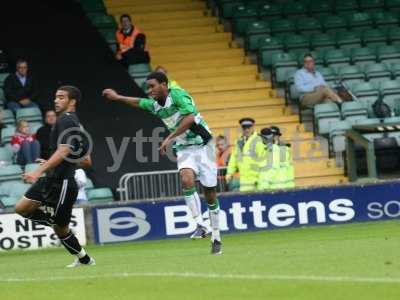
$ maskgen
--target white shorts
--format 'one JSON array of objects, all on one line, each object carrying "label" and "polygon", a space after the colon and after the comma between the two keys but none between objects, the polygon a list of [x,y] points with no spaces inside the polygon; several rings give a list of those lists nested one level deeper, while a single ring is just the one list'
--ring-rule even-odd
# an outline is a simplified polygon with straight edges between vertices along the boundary
[{"label": "white shorts", "polygon": [[217,186],[217,169],[215,149],[215,145],[212,139],[207,145],[201,146],[190,146],[187,148],[177,151],[177,158],[178,170],[186,168],[192,169],[200,182],[203,186],[208,187],[213,187]]}]

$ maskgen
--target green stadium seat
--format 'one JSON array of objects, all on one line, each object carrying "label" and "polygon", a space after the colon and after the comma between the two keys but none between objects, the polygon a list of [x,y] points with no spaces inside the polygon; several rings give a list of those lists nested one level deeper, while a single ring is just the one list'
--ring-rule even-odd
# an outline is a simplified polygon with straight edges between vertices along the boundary
[{"label": "green stadium seat", "polygon": [[377,86],[370,82],[361,82],[356,84],[352,85],[352,90],[351,88],[352,93],[356,96],[359,101],[363,102],[365,107],[367,108],[368,114],[370,117],[374,117],[374,112],[372,108],[372,106],[379,97],[380,94],[378,89]]},{"label": "green stadium seat", "polygon": [[365,119],[369,118],[368,117],[368,112],[367,108],[363,102],[359,101],[348,101],[350,102],[346,102],[342,103],[341,111],[342,113],[343,118],[351,124],[354,124],[356,120]]},{"label": "green stadium seat", "polygon": [[15,180],[19,180],[20,179],[22,174],[22,170],[20,166],[15,164],[10,165],[2,166],[0,169],[0,182]]},{"label": "green stadium seat", "polygon": [[315,17],[317,16],[330,15],[333,11],[333,4],[331,3],[333,2],[316,0],[317,1],[310,1],[309,4],[309,10],[311,15]]},{"label": "green stadium seat", "polygon": [[5,197],[1,197],[0,200],[4,206],[4,207],[9,208],[15,206],[15,205],[20,199],[20,197],[10,196],[3,196]]},{"label": "green stadium seat", "polygon": [[277,37],[269,37],[267,38],[263,38],[259,39],[258,44],[259,45],[258,50],[258,54],[259,64],[264,67],[269,68],[272,64],[272,56],[274,53],[278,53],[283,52],[284,48],[284,44],[281,38]]},{"label": "green stadium seat", "polygon": [[40,165],[37,163],[28,163],[30,164],[26,164],[25,167],[25,172],[31,172],[37,169]]},{"label": "green stadium seat", "polygon": [[383,30],[379,29],[366,29],[362,31],[362,38],[364,45],[369,46],[367,47],[375,46],[386,45],[387,43],[387,36],[385,32]]},{"label": "green stadium seat", "polygon": [[307,14],[307,8],[305,4],[301,2],[287,2],[283,7],[283,14],[288,17],[297,16],[306,16]]},{"label": "green stadium seat", "polygon": [[330,131],[331,124],[338,122],[341,118],[340,112],[338,106],[334,103],[322,103],[324,104],[319,104],[315,105],[314,110],[314,119],[317,126],[318,132],[320,134],[328,134]]},{"label": "green stadium seat", "polygon": [[296,49],[307,49],[310,47],[309,40],[306,35],[297,35],[293,34],[295,35],[286,35],[284,39],[284,43],[287,50],[290,51]]},{"label": "green stadium seat", "polygon": [[383,101],[390,106],[390,107],[397,115],[399,114],[400,104],[400,81],[396,80],[385,80],[387,81],[382,81],[379,83],[379,87],[380,93],[383,98]]},{"label": "green stadium seat", "polygon": [[385,5],[384,0],[359,0],[360,9],[364,11],[377,10],[383,10]]},{"label": "green stadium seat", "polygon": [[258,12],[259,17],[263,20],[265,20],[269,21],[274,19],[278,19],[282,17],[283,8],[281,4],[277,3],[270,4],[268,3],[264,3],[266,4],[260,6]]},{"label": "green stadium seat", "polygon": [[336,33],[336,43],[339,48],[360,48],[362,45],[362,40],[360,32],[356,31],[347,31],[343,32],[340,32]]},{"label": "green stadium seat", "polygon": [[396,46],[389,46],[385,45],[387,46],[381,46],[377,47],[376,51],[377,55],[377,59],[379,62],[392,63],[400,63],[400,48]]},{"label": "green stadium seat", "polygon": [[343,66],[338,68],[338,75],[340,79],[345,81],[347,84],[352,85],[355,83],[359,83],[364,81],[365,79],[365,74],[364,74],[359,66]]},{"label": "green stadium seat", "polygon": [[385,0],[385,6],[387,10],[392,12],[395,11],[400,11],[400,0]]},{"label": "green stadium seat", "polygon": [[29,125],[30,131],[33,135],[34,134],[38,131],[37,130],[43,126],[43,123],[39,122],[29,122]]},{"label": "green stadium seat", "polygon": [[252,51],[257,50],[258,48],[258,40],[261,38],[266,38],[270,36],[271,30],[270,30],[268,22],[264,21],[257,21],[249,24],[249,25],[246,32],[246,49]]},{"label": "green stadium seat", "polygon": [[21,198],[30,187],[32,185],[23,182],[21,181],[15,181],[17,182],[12,182],[14,183],[10,185],[7,181],[6,183],[11,187],[10,189],[9,196],[19,198]]},{"label": "green stadium seat", "polygon": [[101,29],[108,28],[112,28],[116,29],[117,27],[116,21],[115,20],[113,16],[102,13],[88,13],[87,15],[89,19],[96,28]]},{"label": "green stadium seat", "polygon": [[4,85],[4,82],[7,77],[8,77],[9,73],[0,73],[0,87],[1,89]]},{"label": "green stadium seat", "polygon": [[330,31],[336,31],[339,29],[345,29],[347,28],[347,24],[345,19],[339,16],[331,15],[323,17],[320,20],[325,31],[329,32]]},{"label": "green stadium seat", "polygon": [[[368,125],[380,123],[380,119],[374,118],[367,119],[363,118],[362,118],[355,121],[354,125]],[[364,137],[371,141],[372,141],[375,139],[381,138],[383,137],[383,133],[369,133],[367,134],[363,134]]]},{"label": "green stadium seat", "polygon": [[389,27],[387,30],[386,35],[388,42],[392,45],[400,45],[400,32],[399,27]]},{"label": "green stadium seat", "polygon": [[1,114],[1,120],[3,124],[9,125],[13,125],[15,124],[15,120],[14,115],[12,111],[8,109],[4,109],[6,110],[2,110],[0,114]]},{"label": "green stadium seat", "polygon": [[278,19],[276,20],[272,20],[270,23],[271,32],[276,35],[282,33],[292,33],[296,31],[296,26],[294,21],[287,19]]},{"label": "green stadium seat", "polygon": [[109,44],[116,44],[116,38],[115,34],[116,34],[115,30],[105,28],[107,29],[100,29],[99,31],[100,33],[103,37],[105,41]]},{"label": "green stadium seat", "polygon": [[400,76],[400,63],[394,63],[390,64],[387,64],[387,65],[390,70],[392,74],[392,77],[395,78],[399,78]]},{"label": "green stadium seat", "polygon": [[391,78],[391,73],[389,69],[386,64],[379,63],[375,64],[365,65],[364,72],[366,75],[367,79],[371,82],[378,82],[382,80],[387,80]]},{"label": "green stadium seat", "polygon": [[333,35],[324,33],[322,34],[313,34],[310,39],[311,47],[314,49],[320,50],[321,49],[334,49],[336,43],[334,38]]},{"label": "green stadium seat", "polygon": [[317,72],[318,70],[324,78],[324,80],[328,83],[332,83],[336,81],[338,77],[338,75],[334,69],[329,67],[320,67],[322,68],[317,68]]},{"label": "green stadium seat", "polygon": [[80,3],[83,9],[87,12],[96,12],[105,13],[106,11],[104,4],[102,0],[81,0]]},{"label": "green stadium seat", "polygon": [[1,142],[3,145],[10,142],[12,138],[12,137],[15,133],[16,128],[13,126],[8,125],[7,127],[1,129]]},{"label": "green stadium seat", "polygon": [[0,167],[4,165],[11,164],[12,164],[13,160],[13,156],[14,156],[13,152],[9,149],[5,147],[0,147]]},{"label": "green stadium seat", "polygon": [[372,13],[371,12],[371,16],[375,27],[382,29],[382,28],[389,27],[398,26],[399,22],[399,18],[396,14],[392,12],[381,11],[377,11]]},{"label": "green stadium seat", "polygon": [[114,199],[112,191],[108,188],[94,188],[87,191],[87,194],[89,202],[94,203],[92,202],[101,203],[110,202],[114,201]]},{"label": "green stadium seat", "polygon": [[308,17],[310,18],[299,18],[296,23],[296,27],[299,32],[304,33],[322,33],[323,30],[321,22],[317,19]]},{"label": "green stadium seat", "polygon": [[357,28],[370,28],[372,27],[374,23],[371,17],[368,13],[362,12],[357,12],[346,16],[346,20],[349,28],[353,30]]},{"label": "green stadium seat", "polygon": [[0,90],[0,101],[4,103],[6,101],[4,93],[4,91],[1,87]]},{"label": "green stadium seat", "polygon": [[351,59],[352,63],[358,66],[363,68],[364,66],[368,64],[375,63],[376,61],[376,55],[374,50],[370,48],[366,47],[364,48],[354,48],[350,50]]},{"label": "green stadium seat", "polygon": [[30,121],[42,121],[42,114],[40,109],[36,107],[31,107],[33,108],[21,108],[16,111],[16,120],[18,121],[22,119],[23,119],[29,122]]},{"label": "green stadium seat", "polygon": [[223,16],[222,17],[226,19],[231,19],[233,15],[234,8],[237,6],[244,5],[245,3],[244,1],[236,0],[219,0],[218,2],[220,11],[223,13],[219,14]]},{"label": "green stadium seat", "polygon": [[297,70],[290,70],[286,73],[287,83],[286,88],[287,88],[286,92],[287,92],[286,96],[293,102],[298,102],[300,96],[298,91],[295,86],[294,77]]},{"label": "green stadium seat", "polygon": [[94,188],[94,185],[91,179],[89,178],[87,178],[87,181],[85,186],[85,190],[87,191]]},{"label": "green stadium seat", "polygon": [[358,5],[357,1],[353,0],[337,0],[335,4],[335,9],[336,13],[351,12],[357,11],[358,9]]},{"label": "green stadium seat", "polygon": [[296,57],[293,54],[289,53],[274,53],[272,56],[272,66],[273,70],[272,75],[272,81],[281,84],[285,82],[288,71],[293,70],[297,70],[298,66]]},{"label": "green stadium seat", "polygon": [[244,5],[240,5],[235,7],[233,13],[233,23],[234,33],[240,36],[242,36],[245,34],[248,27],[250,23],[257,21],[258,17],[257,9],[252,7],[249,7]]},{"label": "green stadium seat", "polygon": [[338,153],[336,152],[341,152],[345,151],[346,147],[345,138],[345,131],[351,129],[352,125],[347,121],[345,120],[343,121],[339,121],[332,124],[331,123],[329,134],[330,144],[331,142],[333,152]]},{"label": "green stadium seat", "polygon": [[325,53],[325,60],[326,64],[330,65],[334,65],[335,69],[343,65],[347,65],[351,62],[350,55],[348,51],[344,51],[349,49],[334,49],[332,50],[327,50]]},{"label": "green stadium seat", "polygon": [[128,72],[132,78],[138,78],[145,77],[151,72],[151,68],[149,64],[144,63],[142,64],[138,64],[130,65],[128,68]]}]

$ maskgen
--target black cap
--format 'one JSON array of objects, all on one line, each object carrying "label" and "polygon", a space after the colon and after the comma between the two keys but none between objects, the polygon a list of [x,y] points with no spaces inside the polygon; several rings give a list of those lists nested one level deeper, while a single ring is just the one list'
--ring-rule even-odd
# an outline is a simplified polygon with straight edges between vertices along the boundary
[{"label": "black cap", "polygon": [[280,130],[279,127],[273,126],[271,126],[270,129],[271,133],[276,136],[277,134],[277,136],[281,136],[282,135]]},{"label": "black cap", "polygon": [[270,128],[266,127],[266,128],[261,129],[260,133],[263,137],[268,139],[272,137],[273,133],[272,133]]},{"label": "black cap", "polygon": [[254,125],[255,121],[254,119],[247,117],[245,118],[243,118],[239,120],[239,124],[243,127],[249,127]]}]

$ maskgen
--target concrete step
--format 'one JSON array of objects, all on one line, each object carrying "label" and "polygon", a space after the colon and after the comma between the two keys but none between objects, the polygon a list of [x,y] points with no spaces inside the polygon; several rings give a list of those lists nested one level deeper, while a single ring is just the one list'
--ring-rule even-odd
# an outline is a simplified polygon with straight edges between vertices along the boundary
[{"label": "concrete step", "polygon": [[214,111],[226,111],[228,114],[230,109],[240,109],[245,111],[247,108],[251,108],[268,109],[272,107],[277,108],[284,108],[284,104],[278,99],[269,99],[271,100],[275,100],[277,101],[258,100],[246,102],[239,101],[226,103],[226,102],[203,103],[196,101],[197,106],[201,112]]},{"label": "concrete step", "polygon": [[223,32],[223,28],[222,25],[207,25],[209,26],[195,27],[191,27],[187,26],[183,28],[178,28],[172,29],[168,28],[164,29],[164,28],[160,29],[146,30],[145,33],[148,38],[151,39],[170,37],[176,37],[191,36],[201,34],[211,34],[221,32]]},{"label": "concrete step", "polygon": [[[204,60],[213,60],[221,58],[235,58],[239,60],[243,59],[244,55],[242,49],[224,49],[220,50],[208,51],[193,52],[181,53],[178,55],[173,52],[167,54],[159,55],[152,55],[154,61],[158,62],[162,64],[176,62],[181,62],[199,60],[199,61]],[[150,49],[150,54],[152,54],[151,51]]]},{"label": "concrete step", "polygon": [[296,178],[295,183],[297,188],[298,187],[303,187],[320,186],[335,185],[339,185],[345,183],[349,182],[348,181],[347,177],[346,177],[342,175],[333,175],[331,176],[320,176],[316,177]]},{"label": "concrete step", "polygon": [[235,74],[241,75],[245,74],[257,76],[258,74],[256,65],[238,65],[236,66],[207,67],[203,68],[188,70],[177,70],[173,72],[169,72],[171,77],[177,80],[181,78],[183,79],[190,78],[206,78],[230,75]]},{"label": "concrete step", "polygon": [[225,83],[217,82],[213,84],[209,85],[201,85],[198,83],[193,83],[193,85],[186,84],[182,84],[189,93],[211,93],[221,91],[230,91],[247,89],[251,89],[264,88],[266,87],[268,83],[264,81],[250,81],[248,82],[230,83]]},{"label": "concrete step", "polygon": [[198,45],[200,48],[203,44],[210,43],[216,43],[220,42],[229,45],[230,41],[230,33],[220,32],[219,33],[209,34],[200,34],[197,36],[189,36],[167,37],[160,37],[152,39],[147,40],[151,51],[151,47],[155,46],[157,47],[162,46],[168,48],[168,45]]}]

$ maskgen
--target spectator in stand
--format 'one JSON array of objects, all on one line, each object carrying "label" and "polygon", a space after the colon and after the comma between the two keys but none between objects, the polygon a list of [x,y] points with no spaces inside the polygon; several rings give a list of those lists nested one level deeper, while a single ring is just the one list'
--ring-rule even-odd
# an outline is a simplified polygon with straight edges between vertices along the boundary
[{"label": "spectator in stand", "polygon": [[304,64],[303,68],[297,71],[294,78],[295,82],[295,86],[300,95],[300,101],[303,106],[311,108],[318,104],[325,102],[332,102],[341,103],[342,99],[328,86],[320,72],[315,69],[315,62],[313,56],[310,54],[304,54]]},{"label": "spectator in stand", "polygon": [[216,139],[216,144],[217,152],[216,156],[217,160],[217,165],[219,168],[227,166],[228,162],[231,152],[231,148],[228,144],[226,137],[222,135],[218,135]]},{"label": "spectator in stand", "polygon": [[171,88],[181,88],[178,83],[174,80],[173,80],[168,76],[168,72],[165,68],[161,66],[157,66],[154,71],[156,72],[160,72],[164,74],[168,77],[168,87]]},{"label": "spectator in stand", "polygon": [[129,15],[124,14],[120,18],[120,28],[116,33],[116,38],[118,46],[116,55],[116,59],[120,61],[123,65],[127,67],[132,64],[149,63],[150,57],[146,45],[146,36],[142,33],[138,27],[132,24],[131,19]]},{"label": "spectator in stand", "polygon": [[82,204],[87,202],[88,201],[86,192],[85,188],[86,188],[87,181],[87,177],[85,171],[82,169],[77,169],[76,168],[74,177],[78,187],[79,188],[77,197],[76,204]]},{"label": "spectator in stand", "polygon": [[4,86],[4,91],[6,102],[7,107],[15,113],[17,109],[21,108],[32,107],[39,107],[34,101],[37,96],[37,89],[33,78],[28,72],[28,65],[27,61],[22,59],[17,61],[16,66],[16,72],[11,74],[5,79]]},{"label": "spectator in stand", "polygon": [[25,165],[29,163],[34,163],[40,156],[40,144],[36,139],[34,135],[30,134],[30,131],[28,122],[24,120],[21,120],[17,122],[16,132],[12,138],[11,143],[12,147],[14,151],[17,155],[17,163],[21,165]]},{"label": "spectator in stand", "polygon": [[40,146],[41,158],[46,160],[49,158],[51,153],[49,141],[50,139],[51,130],[53,126],[56,122],[57,117],[55,111],[53,110],[48,110],[45,114],[45,124],[41,127],[38,130],[36,134],[36,138],[40,144]]}]

